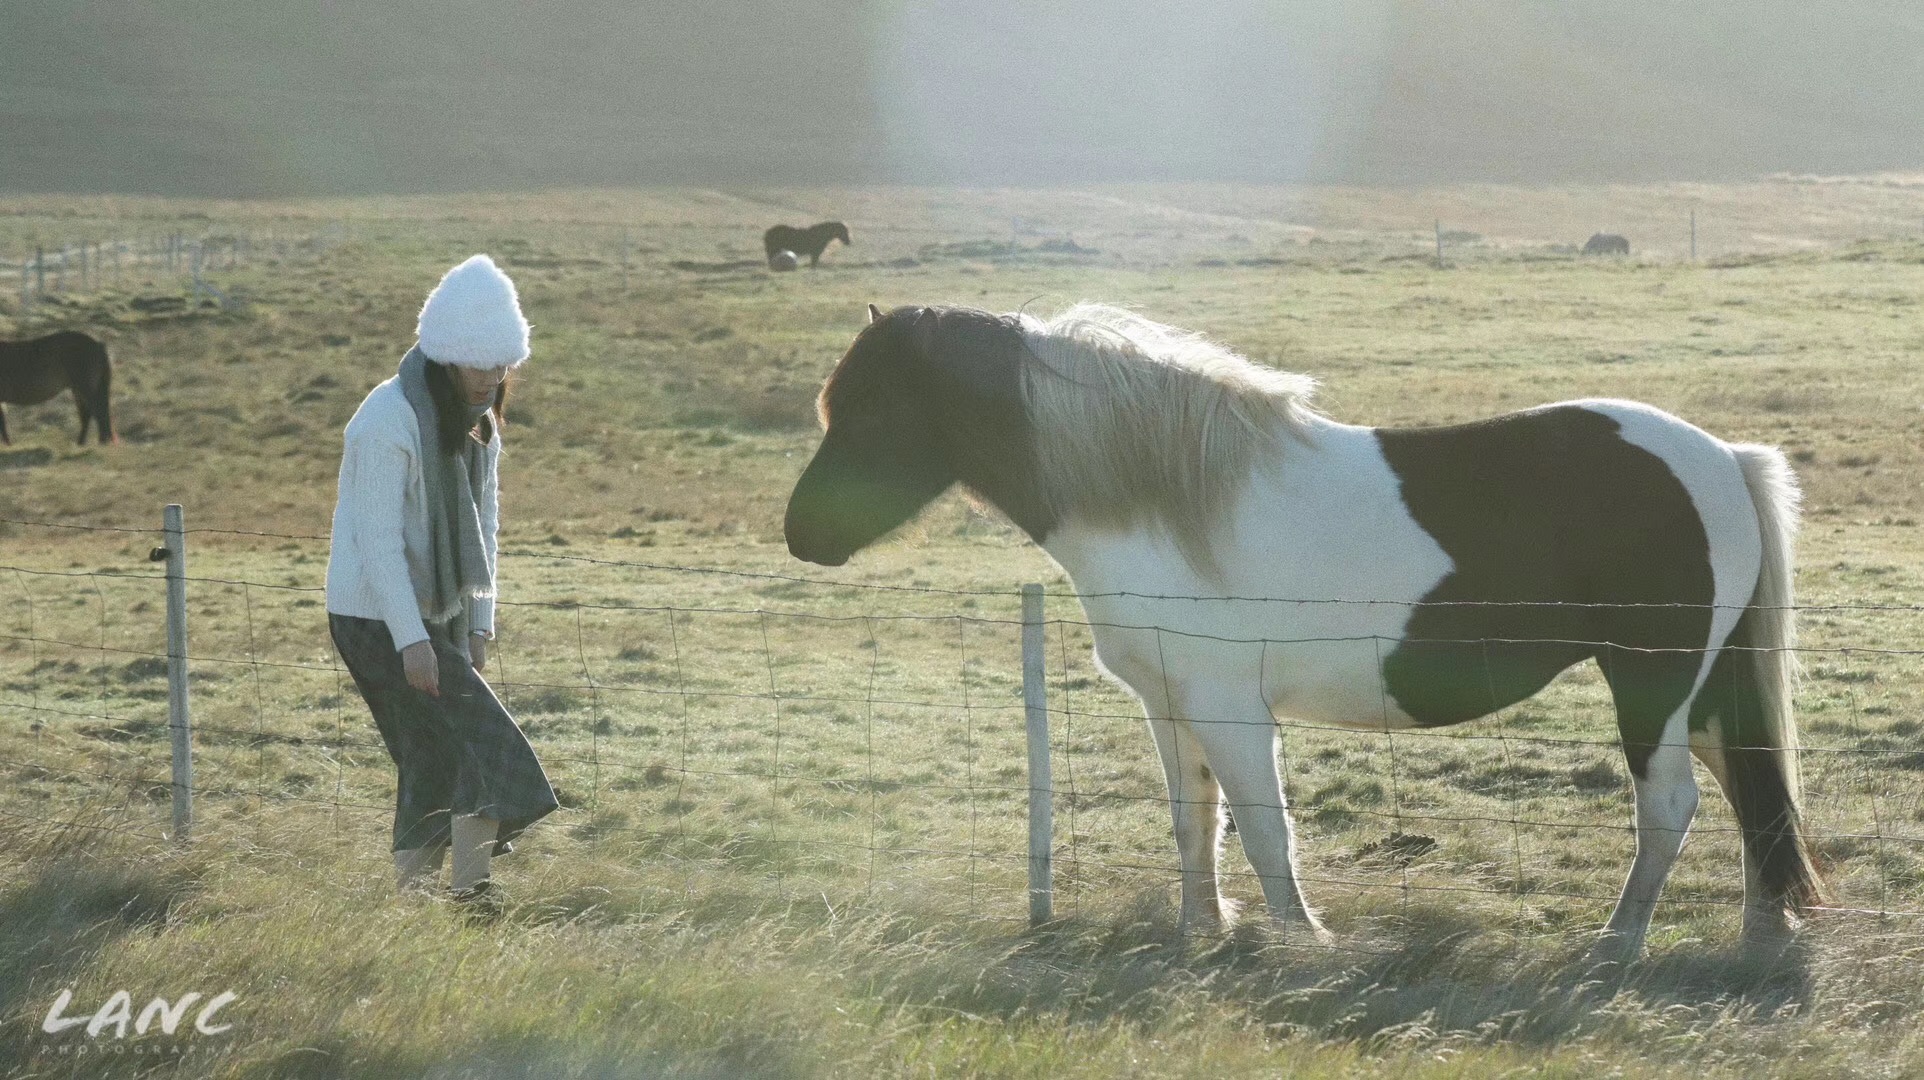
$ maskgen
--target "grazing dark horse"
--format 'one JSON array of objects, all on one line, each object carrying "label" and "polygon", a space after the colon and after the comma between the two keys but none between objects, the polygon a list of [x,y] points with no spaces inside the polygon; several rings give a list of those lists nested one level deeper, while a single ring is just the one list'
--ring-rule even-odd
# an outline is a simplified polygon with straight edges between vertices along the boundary
[{"label": "grazing dark horse", "polygon": [[784,531],[792,555],[839,566],[956,483],[1003,512],[1067,572],[1088,615],[1099,665],[1140,698],[1163,763],[1180,862],[1183,923],[1224,921],[1217,866],[1225,798],[1274,917],[1324,936],[1299,887],[1297,844],[1278,768],[1276,718],[1376,731],[1439,727],[1472,720],[1531,697],[1573,664],[1594,659],[1610,689],[1635,795],[1636,856],[1596,952],[1608,961],[1635,957],[1699,803],[1693,756],[1716,778],[1742,830],[1745,937],[1764,948],[1781,946],[1796,914],[1822,903],[1822,884],[1800,829],[1797,735],[1791,700],[1794,636],[1792,540],[1798,521],[1797,479],[1777,448],[1726,442],[1647,404],[1594,399],[1560,402],[1447,428],[1376,428],[1339,423],[1311,408],[1311,379],[1259,366],[1204,338],[1112,307],[1083,303],[1050,320],[941,306],[875,310],[817,399],[826,435],[791,494]]},{"label": "grazing dark horse", "polygon": [[0,341],[0,443],[10,444],[4,413],[4,404],[34,405],[49,400],[63,391],[71,390],[80,416],[79,443],[84,445],[90,420],[94,424],[98,442],[119,442],[113,431],[110,409],[111,364],[104,344],[79,331],[63,331],[40,338],[16,342]]},{"label": "grazing dark horse", "polygon": [[1615,254],[1628,255],[1630,251],[1628,239],[1618,234],[1596,233],[1582,247],[1582,254],[1589,255]]},{"label": "grazing dark horse", "polygon": [[838,221],[824,221],[803,230],[780,224],[765,231],[764,240],[766,257],[772,267],[778,253],[787,250],[799,256],[807,256],[811,267],[818,265],[820,256],[831,240],[840,240],[845,246],[852,243],[846,224]]}]

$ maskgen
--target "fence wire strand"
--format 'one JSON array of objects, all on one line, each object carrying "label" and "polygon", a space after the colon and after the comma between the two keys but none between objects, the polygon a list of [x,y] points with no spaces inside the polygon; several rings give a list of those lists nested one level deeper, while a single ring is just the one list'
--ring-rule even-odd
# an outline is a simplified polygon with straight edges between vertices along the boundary
[{"label": "fence wire strand", "polygon": [[[910,876],[947,859],[963,871],[967,912],[988,919],[1018,910],[1026,847],[1006,841],[1028,787],[997,766],[1023,704],[1001,702],[994,648],[1021,620],[958,609],[1020,590],[900,585],[507,550],[502,556],[582,568],[840,589],[883,600],[952,598],[958,610],[841,612],[742,605],[527,599],[500,602],[520,619],[573,619],[575,679],[495,636],[492,685],[520,709],[557,696],[588,713],[586,740],[538,733],[541,760],[588,782],[549,824],[587,843],[608,835],[630,838],[683,865],[682,889],[693,898],[717,864],[767,876],[778,896],[809,895],[824,864],[809,851],[849,856],[848,884],[870,902]],[[1178,640],[1258,645],[1257,694],[1291,647],[1352,643],[1385,662],[1383,635],[1238,638],[1149,623],[1045,617],[1045,668],[1054,635],[1050,743],[1058,764],[1057,894],[1079,915],[1095,887],[1133,875],[1167,887],[1183,881],[1166,832],[1172,792],[1148,779],[1153,761],[1138,735],[1144,717],[1072,657],[1071,642],[1111,631],[1154,631],[1164,695],[1151,723],[1168,726],[1173,778],[1200,725],[1261,723],[1273,728],[1280,802],[1244,801],[1247,808],[1286,810],[1303,829],[1345,837],[1313,836],[1299,881],[1313,889],[1393,890],[1405,921],[1419,898],[1502,896],[1519,927],[1546,901],[1604,905],[1619,897],[1545,861],[1563,837],[1626,836],[1630,826],[1568,811],[1528,777],[1542,762],[1625,748],[1624,739],[1535,730],[1511,708],[1492,708],[1493,732],[1398,729],[1388,687],[1379,683],[1379,722],[1369,727],[1187,715],[1163,645]],[[110,603],[109,589],[157,590],[165,575],[109,567],[93,570],[4,565],[19,601],[0,654],[24,655],[25,673],[0,681],[0,716],[25,719],[31,740],[10,743],[0,762],[20,781],[116,793],[118,821],[38,818],[39,824],[154,838],[163,814],[165,725],[153,719],[152,664],[167,654],[141,645],[137,618]],[[194,724],[204,764],[197,795],[244,812],[325,810],[337,829],[394,812],[377,797],[385,742],[350,732],[350,677],[328,641],[317,664],[282,638],[290,604],[312,605],[319,585],[233,576],[189,576],[198,604],[239,601],[239,634],[209,633],[189,660],[215,667],[195,688],[205,714],[240,718]],[[1813,794],[1835,815],[1834,828],[1809,828],[1810,839],[1847,864],[1858,899],[1822,911],[1924,919],[1916,882],[1924,837],[1901,822],[1924,814],[1892,789],[1924,754],[1873,731],[1864,697],[1878,665],[1924,656],[1924,650],[1848,642],[1791,650],[1800,658],[1831,658],[1835,683],[1805,713],[1828,712],[1846,744],[1802,747]],[[1333,768],[1312,751],[1320,739],[1334,747],[1344,772],[1373,738],[1389,766],[1375,806],[1308,779]],[[1418,830],[1500,830],[1509,850],[1484,867],[1453,865],[1448,852],[1417,857]],[[760,645],[738,658],[761,668],[759,681],[727,673],[728,652],[685,648],[697,626],[722,630],[751,616]],[[1428,756],[1482,743],[1496,750],[1496,783],[1418,777]],[[1663,905],[1742,908],[1740,874],[1728,867],[1715,888],[1673,874]],[[1050,598],[1297,604],[1380,604],[1378,600],[1160,596],[1060,591]],[[961,762],[922,759],[906,731],[936,730],[959,714]],[[753,733],[725,736],[703,724],[765,708],[766,756],[730,748]],[[955,687],[943,693],[927,633],[954,624]],[[652,675],[645,629],[630,670],[627,634],[663,619],[668,663]],[[2,525],[118,535],[158,535],[158,530],[0,518]],[[615,793],[660,791],[659,811],[636,823],[614,808]],[[590,611],[622,638],[617,662],[591,660]],[[1920,613],[1924,605],[1849,603],[1800,606],[1804,613]],[[306,543],[326,536],[202,526],[193,534]],[[1569,641],[1594,650],[1607,689],[1614,664],[1625,652],[1698,652]],[[1491,706],[1502,706],[1490,651],[1515,639],[1474,638]],[[1742,828],[1726,815],[1692,824],[1691,833],[1741,844]],[[1261,875],[1225,862],[1213,874],[1229,890],[1263,890]],[[332,767],[333,785],[289,785],[306,754]],[[1374,862],[1358,854],[1370,823],[1389,831]],[[726,818],[733,806],[766,806],[766,828]],[[836,668],[828,635],[853,633],[860,642]],[[615,718],[674,713],[667,733]],[[1631,800],[1619,782],[1606,788],[1617,813]],[[304,688],[326,682],[333,690],[301,705]],[[69,626],[91,608],[92,634]],[[1187,807],[1210,821],[1220,803]],[[116,687],[115,657],[128,662]]]}]

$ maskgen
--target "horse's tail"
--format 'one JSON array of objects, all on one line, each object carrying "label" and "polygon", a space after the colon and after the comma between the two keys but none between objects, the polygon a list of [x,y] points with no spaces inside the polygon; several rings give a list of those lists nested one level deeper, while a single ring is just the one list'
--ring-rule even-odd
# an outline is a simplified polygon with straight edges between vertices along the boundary
[{"label": "horse's tail", "polygon": [[111,398],[112,364],[106,345],[98,340],[93,340],[99,364],[99,372],[92,409],[95,421],[97,440],[119,444],[118,436],[114,429],[111,417]]},{"label": "horse's tail", "polygon": [[80,440],[84,443],[88,421],[93,422],[98,443],[118,442],[113,430],[110,413],[111,363],[105,344],[90,335],[79,332],[69,332],[56,346],[62,354],[61,362],[66,372],[69,387],[81,414]]},{"label": "horse's tail", "polygon": [[1736,813],[1744,843],[1766,897],[1800,914],[1824,901],[1824,886],[1801,828],[1801,782],[1797,759],[1799,744],[1792,698],[1798,675],[1792,555],[1801,498],[1797,480],[1782,452],[1766,445],[1732,445],[1755,508],[1762,544],[1762,564],[1754,592],[1708,676],[1701,702],[1719,725],[1725,793]]}]

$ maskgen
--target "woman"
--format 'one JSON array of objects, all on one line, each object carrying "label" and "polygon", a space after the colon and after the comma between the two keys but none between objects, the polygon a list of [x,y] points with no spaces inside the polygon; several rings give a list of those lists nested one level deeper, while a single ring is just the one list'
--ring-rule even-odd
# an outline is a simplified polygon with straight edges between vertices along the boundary
[{"label": "woman", "polygon": [[347,425],[325,588],[332,638],[371,711],[399,774],[393,846],[399,890],[431,889],[449,845],[453,847],[451,895],[465,901],[489,896],[491,857],[512,851],[510,840],[558,806],[552,787],[525,737],[481,676],[493,636],[498,507],[496,471],[509,372],[529,355],[529,331],[510,280],[486,255],[476,255],[447,272],[420,310],[417,345],[404,354],[397,374],[373,388]]}]

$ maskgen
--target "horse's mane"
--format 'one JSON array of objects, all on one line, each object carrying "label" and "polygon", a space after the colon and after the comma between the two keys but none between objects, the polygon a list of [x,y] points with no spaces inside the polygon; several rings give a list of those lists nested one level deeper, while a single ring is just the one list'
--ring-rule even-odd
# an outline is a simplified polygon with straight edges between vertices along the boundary
[{"label": "horse's mane", "polygon": [[1281,436],[1307,439],[1314,379],[1261,366],[1200,335],[1146,319],[1122,307],[1082,302],[1045,321],[1024,314],[1017,320],[1036,362],[1025,365],[1023,392],[1036,439],[1041,491],[1054,513],[1100,526],[1126,527],[1148,515],[1158,519],[1194,568],[1212,578],[1219,570],[1210,545],[1224,510],[1250,474],[1256,455],[1278,449]]}]

